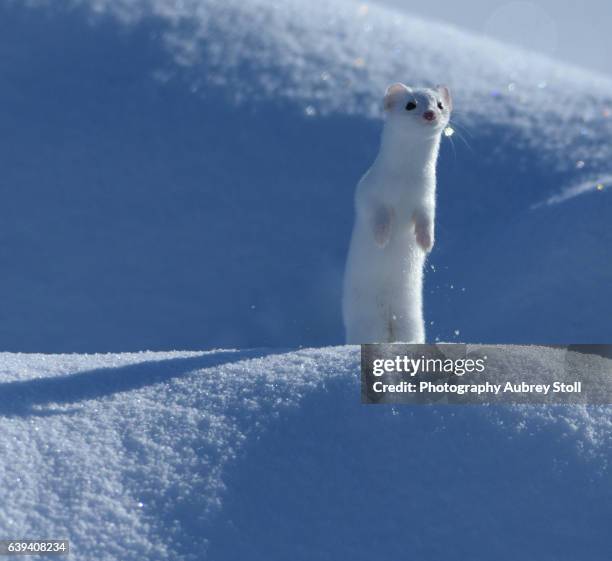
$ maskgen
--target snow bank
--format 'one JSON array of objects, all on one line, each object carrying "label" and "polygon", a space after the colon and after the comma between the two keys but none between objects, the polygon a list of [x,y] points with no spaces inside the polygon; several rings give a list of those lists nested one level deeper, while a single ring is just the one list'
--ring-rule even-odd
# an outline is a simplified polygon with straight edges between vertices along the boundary
[{"label": "snow bank", "polygon": [[[609,408],[570,407],[362,406],[359,401],[357,348],[341,347],[280,352],[271,350],[153,353],[114,355],[0,355],[3,376],[0,385],[0,536],[70,538],[74,559],[118,560],[248,559],[252,560],[371,559],[388,558],[514,560],[518,558],[599,561],[609,552],[608,522],[612,513],[610,474],[612,416]],[[561,350],[535,348],[509,355],[508,367],[537,368],[560,362]]]},{"label": "snow bank", "polygon": [[[412,84],[432,84],[442,80],[449,84],[455,95],[459,122],[479,128],[509,127],[524,142],[565,171],[574,171],[576,160],[587,159],[590,166],[609,171],[612,147],[597,140],[612,135],[612,80],[605,77],[439,23],[374,4],[358,3],[353,0],[315,1],[290,0],[280,3],[269,0],[194,0],[178,3],[171,0],[75,0],[73,4],[89,6],[95,14],[111,14],[128,27],[154,16],[164,23],[162,38],[178,65],[194,69],[189,74],[195,90],[214,84],[226,90],[230,99],[243,105],[258,100],[287,99],[301,106],[307,115],[343,113],[381,117],[381,93],[389,83],[400,79]],[[571,150],[575,159],[568,161],[566,154]],[[163,80],[170,77],[162,72],[157,76]]]}]

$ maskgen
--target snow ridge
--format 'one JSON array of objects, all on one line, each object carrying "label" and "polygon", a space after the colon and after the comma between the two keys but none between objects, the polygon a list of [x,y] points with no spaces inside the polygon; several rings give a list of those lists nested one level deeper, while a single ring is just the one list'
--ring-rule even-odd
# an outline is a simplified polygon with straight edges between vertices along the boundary
[{"label": "snow ridge", "polygon": [[[117,560],[196,560],[208,551],[211,559],[227,558],[219,551],[242,539],[258,560],[270,551],[253,549],[267,516],[298,521],[283,497],[297,495],[298,504],[305,505],[327,472],[326,462],[372,478],[373,494],[365,503],[376,505],[376,460],[383,463],[391,481],[438,458],[437,446],[446,447],[447,462],[434,462],[438,484],[450,490],[458,473],[468,480],[473,459],[466,449],[489,442],[491,461],[496,463],[507,448],[506,466],[495,477],[521,469],[521,462],[534,462],[544,479],[550,471],[553,482],[569,470],[588,469],[594,489],[581,490],[595,513],[601,512],[606,497],[594,498],[607,480],[611,446],[612,412],[609,407],[410,407],[364,406],[359,404],[358,347],[341,347],[281,352],[262,349],[197,353],[138,353],[122,355],[0,355],[6,378],[0,385],[0,420],[3,437],[0,443],[0,534],[7,536],[68,536],[77,559]],[[563,349],[534,348],[510,350],[504,369],[546,368],[563,362]],[[349,477],[333,483],[341,496],[355,497],[364,492],[363,481]],[[494,499],[511,509],[514,493],[493,486]],[[232,525],[234,505],[248,516],[231,539]],[[249,500],[273,511],[259,517],[249,513]],[[514,453],[531,449],[534,438],[544,448],[528,459]],[[304,535],[305,559],[319,554]],[[277,543],[281,557],[296,545],[282,540]],[[247,497],[263,485],[271,495]],[[329,506],[341,504],[330,489]],[[400,510],[390,517],[402,523]],[[485,448],[480,461],[489,462]],[[530,483],[537,489],[540,475]],[[248,482],[255,476],[266,482]],[[362,556],[371,550],[363,544]],[[386,465],[388,453],[395,459]],[[440,492],[432,488],[430,498]],[[486,476],[479,485],[488,485]]]},{"label": "snow ridge", "polygon": [[[449,25],[428,21],[385,7],[340,0],[335,2],[290,0],[280,3],[269,0],[191,0],[177,3],[171,0],[141,0],[137,2],[117,0],[74,0],[91,8],[93,13],[111,14],[125,25],[134,25],[150,16],[165,22],[164,40],[178,65],[185,70],[195,92],[208,82],[224,88],[235,103],[264,98],[287,99],[301,106],[308,116],[336,112],[380,118],[380,96],[387,84],[400,80],[417,85],[449,84],[455,96],[455,119],[461,126],[491,129],[491,135],[499,135],[499,127],[511,129],[515,144],[542,152],[549,164],[562,171],[572,170],[579,159],[588,162],[587,171],[609,172],[612,148],[598,139],[612,137],[612,79],[562,64],[542,56],[461,31]],[[165,69],[157,77],[164,80],[177,71]],[[245,80],[245,68],[252,69]]]}]

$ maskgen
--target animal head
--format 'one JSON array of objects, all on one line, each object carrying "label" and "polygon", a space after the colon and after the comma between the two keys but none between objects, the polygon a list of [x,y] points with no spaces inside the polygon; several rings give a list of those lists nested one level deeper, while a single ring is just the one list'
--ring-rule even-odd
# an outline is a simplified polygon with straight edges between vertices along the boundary
[{"label": "animal head", "polygon": [[411,88],[401,83],[390,85],[385,94],[384,101],[384,107],[388,119],[392,119],[408,130],[421,131],[428,135],[427,131],[432,134],[439,134],[449,121],[452,108],[452,99],[449,89],[445,86],[438,86],[434,89],[428,88]]}]

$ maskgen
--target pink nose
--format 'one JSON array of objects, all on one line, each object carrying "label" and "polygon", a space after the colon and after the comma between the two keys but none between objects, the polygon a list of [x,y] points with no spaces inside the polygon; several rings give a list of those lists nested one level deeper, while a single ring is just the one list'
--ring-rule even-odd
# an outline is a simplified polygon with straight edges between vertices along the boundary
[{"label": "pink nose", "polygon": [[423,118],[428,121],[432,121],[435,119],[435,115],[433,111],[429,110],[423,113]]}]

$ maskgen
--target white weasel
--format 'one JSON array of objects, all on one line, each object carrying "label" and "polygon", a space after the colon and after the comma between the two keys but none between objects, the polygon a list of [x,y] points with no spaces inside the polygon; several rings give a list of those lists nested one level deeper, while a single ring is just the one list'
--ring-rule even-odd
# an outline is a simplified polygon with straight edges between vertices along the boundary
[{"label": "white weasel", "polygon": [[384,99],[386,117],[379,153],[374,163],[358,184],[355,199],[356,217],[345,271],[343,301],[343,314],[347,344],[386,342],[424,343],[425,335],[422,304],[423,269],[426,255],[434,245],[436,166],[442,130],[448,125],[452,104],[449,89],[440,85],[437,89],[414,89],[401,84],[394,84],[387,89]]}]

